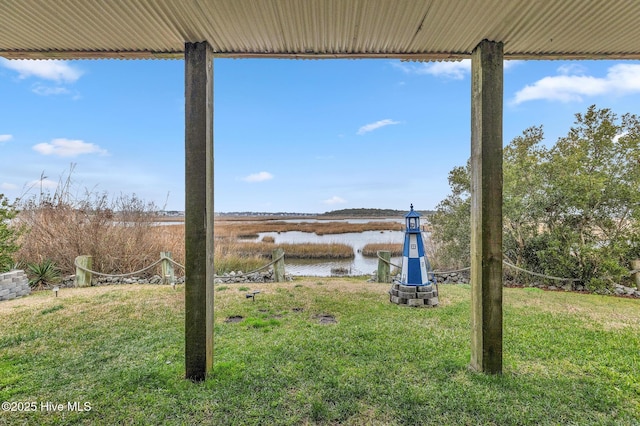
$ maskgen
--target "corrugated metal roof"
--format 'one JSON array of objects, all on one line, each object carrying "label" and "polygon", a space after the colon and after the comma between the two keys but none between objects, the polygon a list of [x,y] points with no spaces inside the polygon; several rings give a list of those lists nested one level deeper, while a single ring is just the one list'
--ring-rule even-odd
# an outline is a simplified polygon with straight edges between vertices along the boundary
[{"label": "corrugated metal roof", "polygon": [[218,56],[233,57],[283,57],[306,58],[339,57],[393,57],[418,60],[433,59],[457,59],[467,57],[482,39],[504,42],[504,58],[640,58],[640,0],[292,0],[0,0],[0,55],[9,58],[182,57],[185,42],[208,41]]}]

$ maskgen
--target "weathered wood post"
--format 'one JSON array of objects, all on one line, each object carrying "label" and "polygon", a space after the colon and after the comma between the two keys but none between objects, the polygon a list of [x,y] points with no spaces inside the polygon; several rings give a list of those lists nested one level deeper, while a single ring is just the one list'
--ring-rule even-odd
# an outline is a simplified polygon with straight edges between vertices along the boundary
[{"label": "weathered wood post", "polygon": [[391,282],[390,266],[391,255],[391,251],[377,251],[378,258],[377,275],[377,282],[382,283],[387,283]]},{"label": "weathered wood post", "polygon": [[204,380],[213,367],[213,316],[214,306],[213,281],[214,189],[213,105],[213,50],[207,42],[186,42],[185,47],[185,362],[186,378],[196,381]]},{"label": "weathered wood post", "polygon": [[161,252],[160,254],[162,261],[161,265],[162,271],[162,284],[171,284],[175,282],[174,268],[172,263],[168,259],[172,259],[172,252]]},{"label": "weathered wood post", "polygon": [[502,169],[503,155],[502,151],[503,83],[503,44],[499,42],[484,40],[472,51],[471,88],[471,284],[472,335],[470,367],[474,370],[493,374],[502,374],[503,328],[502,273],[502,191],[503,173]]},{"label": "weathered wood post", "polygon": [[274,268],[274,278],[275,282],[285,282],[285,270],[284,255],[284,251],[282,248],[278,248],[272,251],[272,261],[276,261],[273,266]]},{"label": "weathered wood post", "polygon": [[634,273],[635,284],[637,289],[640,290],[640,259],[636,259],[631,261],[631,264],[632,270],[638,271]]},{"label": "weathered wood post", "polygon": [[91,272],[84,271],[85,269],[92,270],[92,256],[85,255],[76,257],[75,261],[76,265],[75,287],[86,287],[91,286],[92,276]]}]

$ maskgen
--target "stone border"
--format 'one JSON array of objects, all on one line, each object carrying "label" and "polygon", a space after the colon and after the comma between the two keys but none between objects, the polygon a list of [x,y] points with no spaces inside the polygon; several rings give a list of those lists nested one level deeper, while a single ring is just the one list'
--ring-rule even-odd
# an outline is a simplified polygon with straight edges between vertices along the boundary
[{"label": "stone border", "polygon": [[[214,284],[252,283],[259,283],[274,282],[274,273],[272,269],[271,270],[244,275],[241,271],[227,273],[222,276],[217,276],[214,280]],[[126,277],[108,277],[101,276],[92,278],[91,286],[119,285],[126,284],[143,284],[160,285],[165,284],[159,275],[154,275],[150,277],[138,277],[134,276]],[[75,274],[64,278],[61,283],[57,284],[60,288],[71,288],[76,287],[75,282]],[[184,277],[175,277],[175,284],[184,284]],[[292,281],[291,277],[287,275],[285,278],[288,281]]]},{"label": "stone border", "polygon": [[389,291],[390,298],[390,302],[401,305],[416,307],[428,306],[433,307],[439,304],[437,289],[432,284],[424,285],[406,285],[394,283]]},{"label": "stone border", "polygon": [[23,270],[13,270],[6,273],[0,274],[0,301],[13,299],[25,296],[30,294],[31,290],[27,276]]}]

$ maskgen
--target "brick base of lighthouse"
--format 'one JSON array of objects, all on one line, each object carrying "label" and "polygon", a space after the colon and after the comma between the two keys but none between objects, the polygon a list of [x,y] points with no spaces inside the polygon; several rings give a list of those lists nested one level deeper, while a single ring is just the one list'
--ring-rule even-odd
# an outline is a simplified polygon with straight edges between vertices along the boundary
[{"label": "brick base of lighthouse", "polygon": [[437,290],[432,284],[422,285],[413,285],[393,284],[389,292],[390,296],[390,302],[402,305],[417,307],[434,307],[438,305],[438,297]]}]

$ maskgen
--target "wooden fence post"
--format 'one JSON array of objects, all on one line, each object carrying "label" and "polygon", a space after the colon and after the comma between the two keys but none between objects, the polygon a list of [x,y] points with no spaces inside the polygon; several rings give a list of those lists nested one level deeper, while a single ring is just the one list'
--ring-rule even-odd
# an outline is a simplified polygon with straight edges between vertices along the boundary
[{"label": "wooden fence post", "polygon": [[173,264],[167,259],[172,259],[172,252],[161,252],[160,254],[162,261],[161,265],[162,269],[162,284],[171,284],[175,283],[175,279],[174,270]]},{"label": "wooden fence post", "polygon": [[78,266],[76,266],[75,287],[86,287],[91,286],[92,274],[79,267],[87,269],[92,269],[92,256],[87,255],[76,257],[75,262]]},{"label": "wooden fence post", "polygon": [[390,265],[391,255],[390,251],[377,251],[378,257],[377,278],[377,282],[382,283],[387,283],[391,282]]},{"label": "wooden fence post", "polygon": [[640,290],[640,259],[635,259],[637,260],[632,260],[631,263],[632,270],[635,270],[639,272],[635,272],[634,276],[635,280],[635,284],[637,289]]},{"label": "wooden fence post", "polygon": [[[274,268],[274,282],[285,282],[285,270],[284,255],[284,251],[282,248],[278,248],[272,251],[272,261],[276,261],[273,266]],[[280,259],[277,262],[276,259]]]}]

